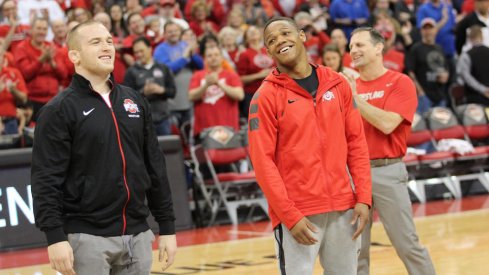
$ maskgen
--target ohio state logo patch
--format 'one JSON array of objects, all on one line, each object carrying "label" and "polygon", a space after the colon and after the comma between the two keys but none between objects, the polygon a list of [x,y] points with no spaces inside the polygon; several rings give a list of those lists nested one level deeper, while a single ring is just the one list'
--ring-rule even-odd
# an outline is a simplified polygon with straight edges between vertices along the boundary
[{"label": "ohio state logo patch", "polygon": [[139,114],[135,114],[140,112],[137,104],[132,101],[134,100],[128,99],[124,99],[124,101],[123,105],[126,111],[126,112],[130,113],[128,115],[129,117],[138,118],[140,117]]}]

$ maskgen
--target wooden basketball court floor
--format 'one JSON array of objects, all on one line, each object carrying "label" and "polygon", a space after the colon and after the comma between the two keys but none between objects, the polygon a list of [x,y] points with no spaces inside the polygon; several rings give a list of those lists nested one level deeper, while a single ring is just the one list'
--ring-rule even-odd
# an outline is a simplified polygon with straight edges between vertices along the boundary
[{"label": "wooden basketball court floor", "polygon": [[[461,200],[437,201],[412,205],[416,225],[421,242],[429,249],[438,275],[478,275],[489,274],[489,195],[465,197]],[[277,261],[274,255],[274,242],[270,222],[264,222],[241,224],[237,226],[218,226],[202,229],[196,229],[177,233],[179,248],[174,265],[163,273],[158,262],[154,263],[152,274],[178,275],[189,274],[215,275],[242,274],[278,274]],[[0,253],[0,275],[34,275],[57,274],[50,269],[45,248]],[[385,234],[381,224],[377,220],[374,224],[372,234],[371,275],[399,275],[407,273]],[[322,274],[321,266],[317,262],[314,274]],[[154,259],[158,258],[155,250]]]}]

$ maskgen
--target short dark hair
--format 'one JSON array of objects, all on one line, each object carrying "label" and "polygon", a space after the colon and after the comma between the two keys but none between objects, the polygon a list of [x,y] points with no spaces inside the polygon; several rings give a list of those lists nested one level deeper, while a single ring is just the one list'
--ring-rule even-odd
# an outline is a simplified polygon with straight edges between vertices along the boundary
[{"label": "short dark hair", "polygon": [[133,41],[132,46],[133,47],[138,43],[142,42],[143,43],[147,46],[151,48],[151,43],[148,38],[144,37],[145,36],[141,36],[137,38]]},{"label": "short dark hair", "polygon": [[469,40],[473,40],[482,39],[483,37],[482,29],[480,25],[474,25],[469,28],[468,36]]},{"label": "short dark hair", "polygon": [[370,36],[372,44],[377,45],[375,44],[381,43],[384,47],[385,45],[385,39],[380,33],[380,32],[375,29],[371,27],[360,27],[353,30],[353,31],[350,36],[350,40],[352,36],[353,37],[354,34],[362,32],[368,32]]},{"label": "short dark hair", "polygon": [[166,31],[167,27],[171,25],[176,25],[181,29],[182,29],[175,21],[169,20],[167,21],[166,21],[163,27],[163,30]]},{"label": "short dark hair", "polygon": [[278,17],[274,17],[267,21],[264,27],[263,32],[264,33],[269,25],[274,22],[281,21],[285,21],[289,23],[294,26],[297,30],[298,32],[300,29],[297,24],[293,19],[289,17],[285,17],[277,16]]},{"label": "short dark hair", "polygon": [[209,41],[215,41],[217,45],[217,47],[220,47],[220,43],[218,38],[214,35],[212,34],[208,34],[204,36],[199,43],[199,50],[202,56],[204,56],[207,49],[206,44]]}]

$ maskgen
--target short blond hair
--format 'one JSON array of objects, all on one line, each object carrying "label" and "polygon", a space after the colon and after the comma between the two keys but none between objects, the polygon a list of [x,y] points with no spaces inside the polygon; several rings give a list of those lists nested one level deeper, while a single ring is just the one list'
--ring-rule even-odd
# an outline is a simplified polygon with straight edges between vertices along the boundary
[{"label": "short blond hair", "polygon": [[88,20],[88,21],[81,23],[77,25],[71,29],[67,36],[67,42],[68,50],[78,50],[80,49],[78,41],[78,33],[80,29],[86,26],[97,24],[99,24],[105,28],[105,26],[100,22],[92,20]]}]

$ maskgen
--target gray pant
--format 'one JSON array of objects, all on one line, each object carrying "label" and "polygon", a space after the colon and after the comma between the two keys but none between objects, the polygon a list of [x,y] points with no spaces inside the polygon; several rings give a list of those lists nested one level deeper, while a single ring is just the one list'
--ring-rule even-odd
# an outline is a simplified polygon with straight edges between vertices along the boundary
[{"label": "gray pant", "polygon": [[274,231],[276,242],[276,248],[279,261],[279,268],[282,275],[288,274],[293,275],[306,275],[313,274],[314,267],[317,256],[319,255],[321,265],[324,270],[324,274],[333,275],[356,275],[358,254],[360,246],[360,238],[354,241],[352,237],[356,229],[356,225],[351,225],[350,222],[354,211],[351,209],[346,211],[325,213],[306,217],[315,225],[319,232],[312,234],[319,241],[313,245],[303,245],[298,243],[293,237],[287,227],[281,224],[276,227]]},{"label": "gray pant", "polygon": [[[411,203],[407,187],[408,175],[404,163],[400,162],[394,164],[381,167],[372,168],[372,182],[373,208],[377,209],[381,221],[391,242],[396,250],[397,254],[403,262],[410,275],[427,275],[436,274],[428,251],[420,245],[413,220],[412,213]],[[362,246],[359,258],[358,267],[358,275],[365,275],[369,274],[369,267],[370,259],[369,255],[372,220],[370,217],[370,224],[368,224],[362,234]],[[373,209],[369,215],[372,218]]]},{"label": "gray pant", "polygon": [[103,237],[80,233],[72,234],[68,234],[68,240],[73,250],[74,256],[74,269],[77,275],[111,275],[115,274],[136,275],[150,274],[152,263],[152,243],[155,237],[151,230],[135,235],[128,235],[113,237]]}]

